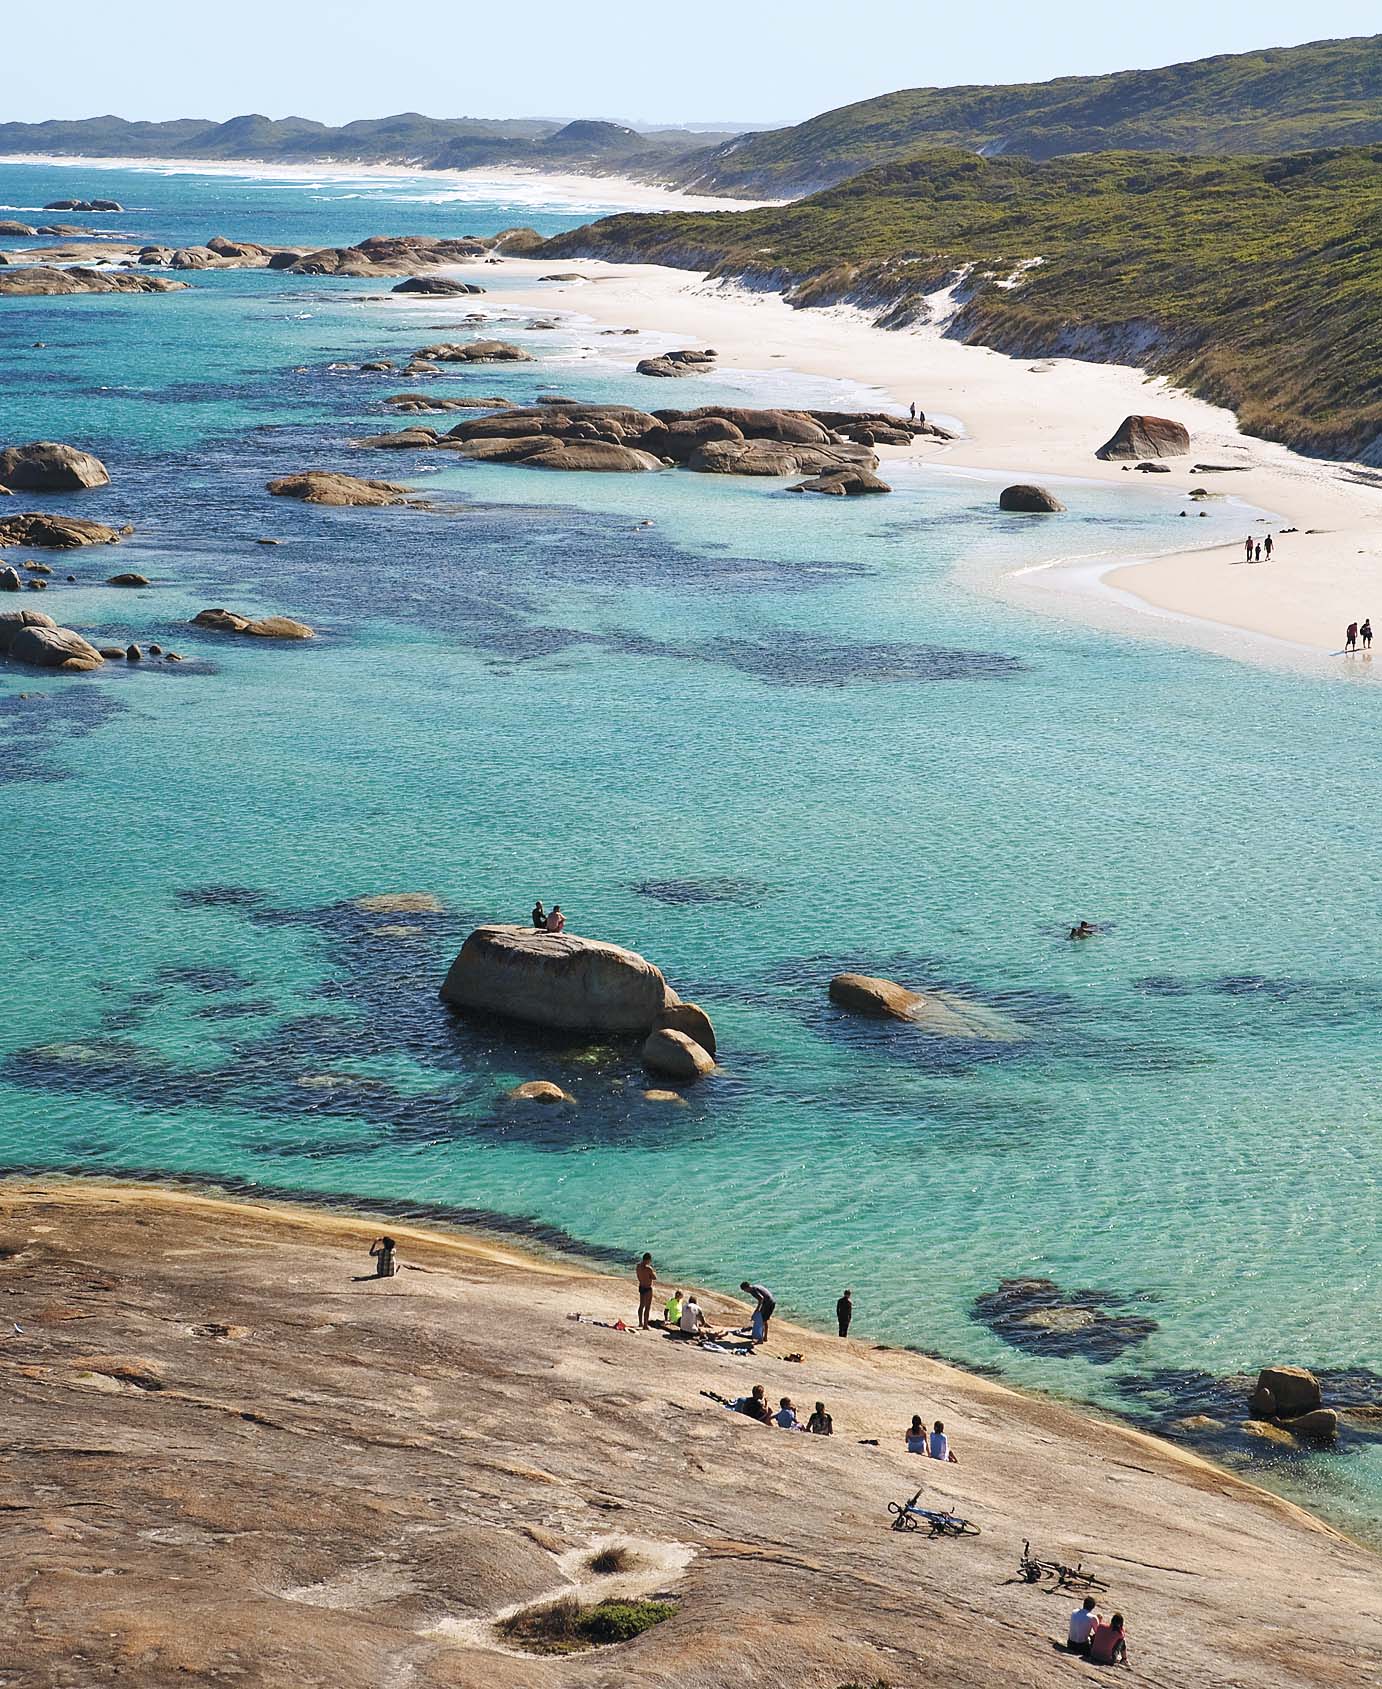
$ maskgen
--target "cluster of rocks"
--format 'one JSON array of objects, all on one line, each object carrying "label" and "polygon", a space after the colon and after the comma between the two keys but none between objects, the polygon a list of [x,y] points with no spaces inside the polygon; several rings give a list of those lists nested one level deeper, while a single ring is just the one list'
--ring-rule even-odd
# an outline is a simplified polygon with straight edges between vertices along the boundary
[{"label": "cluster of rocks", "polygon": [[178,248],[150,243],[133,251],[130,259],[139,266],[190,269],[241,267],[267,268],[305,275],[334,275],[352,277],[382,277],[401,274],[411,278],[394,291],[451,294],[484,292],[478,285],[417,276],[414,272],[432,267],[470,262],[497,251],[514,252],[523,249],[525,242],[540,243],[542,237],[532,230],[512,229],[490,238],[441,238],[417,235],[373,235],[353,245],[310,249],[274,246],[215,235],[202,245]]},{"label": "cluster of rocks", "polygon": [[683,349],[640,360],[636,365],[636,373],[651,377],[672,378],[707,373],[714,368],[718,355],[714,349],[697,350]]},{"label": "cluster of rocks", "polygon": [[1279,1441],[1268,1434],[1273,1429],[1289,1440],[1333,1441],[1338,1431],[1338,1413],[1323,1405],[1321,1385],[1315,1375],[1306,1369],[1294,1366],[1273,1366],[1261,1370],[1248,1404],[1251,1417],[1243,1428],[1267,1441]]},{"label": "cluster of rocks", "polygon": [[[520,408],[473,400],[501,413],[461,421],[444,434],[420,423],[396,433],[367,436],[353,443],[374,449],[451,449],[471,458],[555,469],[625,472],[677,467],[697,472],[768,477],[811,476],[795,490],[841,495],[884,492],[890,489],[872,473],[878,467],[875,444],[906,444],[916,435],[946,435],[931,425],[875,413],[713,407],[648,412],[630,405],[578,403],[564,400]],[[453,402],[428,400],[425,396],[399,395],[393,403],[415,411],[451,408]],[[464,347],[430,347],[421,355],[436,358],[503,343],[474,342]]]},{"label": "cluster of rocks", "polygon": [[414,354],[413,364],[526,362],[533,361],[531,354],[512,343],[483,338],[472,341],[456,343],[450,342],[437,343],[420,349]]},{"label": "cluster of rocks", "polygon": [[89,671],[101,667],[103,660],[101,653],[82,636],[71,629],[60,627],[52,617],[37,611],[0,612],[0,656],[42,667],[73,672]]},{"label": "cluster of rocks", "polygon": [[42,209],[46,211],[91,212],[122,212],[126,209],[118,201],[107,199],[84,200],[78,199],[63,199],[45,204]]},{"label": "cluster of rocks", "polygon": [[126,524],[117,529],[96,521],[41,512],[24,512],[11,517],[0,517],[0,548],[20,546],[50,549],[66,549],[98,544],[114,544],[134,531],[132,525]]},{"label": "cluster of rocks", "polygon": [[[629,949],[567,933],[555,934],[514,924],[482,925],[468,936],[440,988],[443,1000],[458,1010],[514,1020],[541,1028],[640,1036],[643,1064],[653,1072],[681,1081],[692,1081],[715,1070],[716,1037],[710,1019],[698,1005],[683,1003],[657,967]],[[571,1099],[551,1082],[531,1082],[510,1095],[519,1100],[554,1101]]]},{"label": "cluster of rocks", "polygon": [[0,268],[0,296],[26,297],[121,293],[165,293],[185,288],[188,284],[170,277],[145,275],[119,270],[101,270],[79,265],[66,268],[38,265]]}]

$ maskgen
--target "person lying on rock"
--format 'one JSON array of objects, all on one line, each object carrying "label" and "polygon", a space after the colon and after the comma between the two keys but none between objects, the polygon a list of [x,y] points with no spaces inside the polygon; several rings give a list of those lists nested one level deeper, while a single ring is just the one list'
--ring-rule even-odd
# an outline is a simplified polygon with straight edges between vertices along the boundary
[{"label": "person lying on rock", "polygon": [[1110,1665],[1121,1664],[1125,1666],[1129,1665],[1124,1628],[1124,1619],[1120,1613],[1114,1613],[1107,1623],[1100,1623],[1092,1633],[1087,1657],[1092,1663]]},{"label": "person lying on rock", "polygon": [[824,1403],[818,1401],[813,1412],[806,1423],[806,1431],[811,1434],[828,1436],[833,1435],[833,1422],[830,1414],[826,1411]]},{"label": "person lying on rock", "polygon": [[559,934],[565,930],[565,918],[559,904],[554,904],[553,909],[547,917],[545,929],[548,933]]},{"label": "person lying on rock", "polygon": [[396,1255],[396,1243],[391,1237],[381,1236],[372,1243],[369,1250],[370,1256],[375,1259],[375,1277],[384,1278],[395,1276],[398,1270]]},{"label": "person lying on rock", "polygon": [[530,921],[535,930],[540,931],[547,929],[548,918],[542,902],[539,898],[535,903]]},{"label": "person lying on rock", "polygon": [[752,1419],[765,1426],[772,1427],[773,1418],[766,1400],[765,1388],[761,1383],[753,1386],[752,1393],[748,1396],[737,1398],[732,1405],[734,1411]]}]

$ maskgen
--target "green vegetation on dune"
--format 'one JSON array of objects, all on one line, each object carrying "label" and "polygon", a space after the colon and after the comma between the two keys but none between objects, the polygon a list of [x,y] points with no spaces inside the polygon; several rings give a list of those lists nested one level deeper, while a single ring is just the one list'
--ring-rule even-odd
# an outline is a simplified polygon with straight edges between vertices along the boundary
[{"label": "green vegetation on dune", "polygon": [[1113,153],[1038,161],[945,149],[875,171],[791,205],[732,212],[633,214],[605,219],[547,242],[543,257],[593,256],[700,268],[781,288],[796,305],[850,300],[872,307],[890,326],[925,319],[928,294],[956,285],[959,309],[948,331],[962,338],[1023,355],[1064,355],[1141,364],[1238,411],[1247,430],[1328,455],[1375,456],[1382,444],[1382,144],[1269,159],[1213,159]]},{"label": "green vegetation on dune", "polygon": [[1382,35],[1208,58],[1162,68],[1007,86],[905,89],[821,114],[799,125],[737,138],[686,161],[678,180],[702,190],[749,197],[790,197],[818,190],[885,163],[906,160],[926,148],[949,146],[1042,158],[1085,152],[1118,151],[1266,155],[1326,147],[1361,145],[1382,140]]}]

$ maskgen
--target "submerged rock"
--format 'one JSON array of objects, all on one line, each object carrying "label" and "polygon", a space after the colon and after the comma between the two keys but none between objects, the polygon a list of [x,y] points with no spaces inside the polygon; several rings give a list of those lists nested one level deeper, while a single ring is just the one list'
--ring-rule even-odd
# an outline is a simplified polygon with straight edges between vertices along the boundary
[{"label": "submerged rock", "polygon": [[557,1104],[575,1104],[577,1099],[553,1082],[540,1080],[526,1082],[513,1088],[506,1093],[506,1100],[516,1102],[534,1102],[546,1105]]},{"label": "submerged rock", "polygon": [[222,607],[213,607],[198,612],[192,619],[192,624],[211,630],[268,639],[303,640],[315,637],[315,630],[305,623],[287,617],[275,616],[253,619]]},{"label": "submerged rock", "polygon": [[1063,513],[1067,507],[1044,487],[1032,484],[1014,484],[1002,490],[999,501],[1000,509],[1007,512],[1030,513]]},{"label": "submerged rock", "polygon": [[479,926],[465,941],[440,990],[444,1000],[458,1009],[494,1014],[545,1027],[610,1032],[648,1032],[664,1008],[678,1000],[658,968],[638,954],[618,946],[566,933],[557,935],[509,924]]},{"label": "submerged rock", "polygon": [[66,444],[52,441],[34,441],[0,451],[0,484],[14,490],[40,492],[61,492],[99,487],[109,484],[110,477],[103,463],[92,455]]},{"label": "submerged rock", "polygon": [[1101,460],[1136,460],[1182,455],[1189,452],[1190,438],[1187,428],[1171,419],[1145,415],[1128,415],[1113,434],[1094,454]]},{"label": "submerged rock", "polygon": [[828,987],[830,999],[846,1011],[870,1018],[904,1021],[936,1036],[1006,1042],[1022,1038],[1023,1030],[1004,1015],[984,1005],[975,1004],[946,991],[918,992],[891,980],[847,973],[833,976]]},{"label": "submerged rock", "polygon": [[370,507],[400,505],[408,501],[409,489],[400,485],[381,480],[364,479],[337,472],[310,471],[278,478],[267,483],[267,490],[274,496],[296,498],[310,503],[332,506],[361,506]]},{"label": "submerged rock", "polygon": [[1005,1278],[996,1289],[975,1298],[970,1315],[1012,1345],[1040,1354],[1083,1357],[1100,1364],[1115,1360],[1128,1348],[1142,1342],[1159,1328],[1151,1317],[1113,1312],[1128,1299],[1109,1292],[1093,1290],[1065,1291],[1051,1278]]},{"label": "submerged rock", "polygon": [[433,894],[417,892],[367,894],[353,900],[353,906],[363,912],[383,914],[408,913],[440,914],[444,912],[444,904]]}]

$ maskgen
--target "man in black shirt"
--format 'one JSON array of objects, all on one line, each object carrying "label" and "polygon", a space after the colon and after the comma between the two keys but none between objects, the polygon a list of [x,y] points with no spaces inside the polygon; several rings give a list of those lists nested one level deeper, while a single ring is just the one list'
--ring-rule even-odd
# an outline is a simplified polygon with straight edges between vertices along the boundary
[{"label": "man in black shirt", "polygon": [[847,1338],[853,1313],[852,1292],[848,1287],[837,1301],[836,1309],[839,1337]]}]

